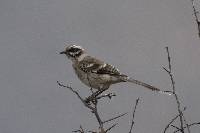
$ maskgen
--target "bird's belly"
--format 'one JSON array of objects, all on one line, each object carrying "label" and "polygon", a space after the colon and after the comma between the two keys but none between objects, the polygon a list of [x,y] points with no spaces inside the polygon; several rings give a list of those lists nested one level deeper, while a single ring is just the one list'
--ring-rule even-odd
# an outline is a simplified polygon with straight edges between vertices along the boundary
[{"label": "bird's belly", "polygon": [[101,75],[93,73],[86,73],[78,69],[74,68],[76,74],[81,81],[86,85],[91,88],[98,89],[104,88],[106,87],[107,89],[110,85],[110,79],[111,77],[109,75],[105,74],[101,74]]}]

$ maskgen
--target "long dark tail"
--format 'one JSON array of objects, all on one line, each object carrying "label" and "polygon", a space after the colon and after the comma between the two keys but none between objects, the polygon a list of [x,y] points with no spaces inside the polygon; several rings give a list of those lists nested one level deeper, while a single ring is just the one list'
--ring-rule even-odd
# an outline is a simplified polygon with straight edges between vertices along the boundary
[{"label": "long dark tail", "polygon": [[161,90],[153,86],[143,82],[130,78],[126,78],[128,79],[126,81],[139,85],[140,85],[153,91],[161,91]]},{"label": "long dark tail", "polygon": [[141,81],[136,80],[132,78],[125,76],[122,77],[122,78],[124,81],[133,83],[144,87],[153,91],[154,91],[164,94],[172,95],[173,94],[172,91],[162,91],[158,88],[148,84]]}]

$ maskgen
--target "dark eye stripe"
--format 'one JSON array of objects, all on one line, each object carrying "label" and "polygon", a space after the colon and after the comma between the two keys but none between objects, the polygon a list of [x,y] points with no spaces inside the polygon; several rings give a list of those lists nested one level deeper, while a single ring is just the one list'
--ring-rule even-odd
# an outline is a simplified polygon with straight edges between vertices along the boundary
[{"label": "dark eye stripe", "polygon": [[76,52],[80,50],[79,48],[73,48],[73,47],[69,49],[69,52]]}]

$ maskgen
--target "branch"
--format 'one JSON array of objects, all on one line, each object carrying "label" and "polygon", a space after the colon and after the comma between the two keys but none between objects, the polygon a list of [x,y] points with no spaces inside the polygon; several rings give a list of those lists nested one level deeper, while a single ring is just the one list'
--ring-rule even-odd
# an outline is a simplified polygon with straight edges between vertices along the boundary
[{"label": "branch", "polygon": [[191,133],[190,128],[188,124],[184,115],[183,114],[183,119],[185,123],[187,131],[189,132],[187,133]]},{"label": "branch", "polygon": [[169,75],[171,80],[172,88],[173,93],[177,103],[178,109],[178,111],[180,115],[179,116],[180,120],[181,132],[184,133],[183,122],[183,116],[182,112],[180,108],[180,102],[178,97],[176,93],[175,87],[175,83],[172,72],[171,63],[171,57],[170,56],[168,47],[166,47],[166,51],[168,56],[168,69],[169,70],[165,69],[166,71]]},{"label": "branch", "polygon": [[129,113],[124,113],[122,114],[117,116],[107,120],[103,121],[103,123],[107,123],[114,120],[119,118]]},{"label": "branch", "polygon": [[103,122],[100,117],[98,113],[97,106],[97,104],[95,104],[95,106],[94,110],[91,111],[94,113],[97,120],[99,124],[101,132],[103,133],[104,129],[103,126]]},{"label": "branch", "polygon": [[[194,122],[196,123],[188,124],[188,128],[189,127],[196,125],[200,125],[200,122]],[[176,133],[181,130],[179,129],[178,129],[172,133]],[[186,126],[182,128],[187,128],[187,126]]]},{"label": "branch", "polygon": [[198,18],[197,13],[199,13],[196,9],[194,4],[194,0],[191,0],[193,11],[195,19],[197,25],[198,31],[198,35],[200,39],[200,22]]},{"label": "branch", "polygon": [[64,85],[62,84],[58,81],[57,82],[60,87],[62,87],[67,88],[73,92],[73,93],[77,95],[77,96],[86,107],[92,110],[94,110],[94,108],[85,102],[85,100],[80,96],[78,92],[74,90],[71,86]]},{"label": "branch", "polygon": [[77,96],[86,107],[92,110],[92,113],[94,113],[97,120],[99,124],[101,132],[102,131],[104,131],[103,127],[103,123],[98,113],[97,106],[97,104],[95,104],[95,107],[93,107],[89,104],[86,102],[85,101],[79,94],[79,93],[72,88],[72,87],[61,84],[59,81],[57,81],[58,85],[62,87],[68,88],[70,90],[75,94],[77,95]]},{"label": "branch", "polygon": [[179,99],[176,93],[175,86],[175,82],[173,77],[174,77],[172,73],[171,61],[171,57],[170,56],[168,47],[166,47],[166,49],[168,60],[168,69],[164,67],[163,66],[164,69],[168,74],[170,76],[172,88],[173,93],[176,100],[177,106],[178,111],[180,115],[179,114],[180,121],[180,125],[181,133],[184,133],[183,122],[183,114],[181,110],[181,107]]},{"label": "branch", "polygon": [[[101,119],[100,115],[99,115],[97,106],[98,100],[104,97],[109,97],[110,99],[113,95],[114,96],[116,95],[111,93],[99,96],[100,94],[106,90],[108,89],[97,90],[99,91],[92,93],[92,95],[85,99],[87,100],[85,100],[80,96],[78,92],[74,90],[75,89],[70,86],[66,85],[64,85],[58,81],[57,82],[60,87],[62,87],[67,88],[75,94],[76,94],[76,95],[86,107],[90,109],[91,111],[95,116],[99,124],[100,131],[98,132],[101,133],[105,133],[107,132],[116,126],[117,124],[112,125],[111,127],[106,130],[105,130],[103,126],[104,126],[103,124],[116,119],[123,116],[128,113],[126,113],[122,114],[116,117],[110,119],[103,122]],[[81,126],[80,125],[80,129],[78,130],[73,131],[73,132],[78,133],[78,132],[81,133],[85,133]],[[92,102],[94,106],[93,107],[90,103],[89,105],[90,101],[92,101]],[[90,132],[97,133],[97,132],[90,131]],[[94,101],[96,102],[93,102]]]},{"label": "branch", "polygon": [[79,129],[71,132],[78,133],[85,133],[85,131],[83,129],[81,125],[80,124],[80,129]]},{"label": "branch", "polygon": [[[179,114],[175,116],[168,124],[165,128],[164,131],[164,133],[166,133],[167,129],[171,126],[170,125],[181,115]],[[185,111],[187,109],[185,108],[182,110]]]},{"label": "branch", "polygon": [[137,98],[136,101],[133,112],[132,116],[131,125],[129,132],[130,133],[132,132],[133,126],[135,122],[134,121],[136,109],[139,101],[139,98]]},{"label": "branch", "polygon": [[118,123],[116,123],[114,124],[105,131],[105,133],[106,133],[116,126]]},{"label": "branch", "polygon": [[171,126],[179,130],[182,130],[176,126],[172,125]]}]

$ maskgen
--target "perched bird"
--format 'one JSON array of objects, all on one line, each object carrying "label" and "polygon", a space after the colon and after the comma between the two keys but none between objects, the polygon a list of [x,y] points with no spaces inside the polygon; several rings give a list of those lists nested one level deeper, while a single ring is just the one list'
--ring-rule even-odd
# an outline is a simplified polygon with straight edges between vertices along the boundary
[{"label": "perched bird", "polygon": [[130,82],[135,84],[140,85],[153,91],[155,91],[163,93],[170,93],[166,91],[162,91],[159,89],[153,86],[148,84],[129,77],[129,76],[126,75],[122,73],[115,67],[114,66],[104,62],[104,61],[98,59],[87,54],[87,52],[80,46],[74,44],[70,44],[72,45],[67,46],[65,50],[61,52],[60,53],[60,54],[64,54],[72,61],[72,65],[74,69],[76,74],[81,81],[86,85],[91,88],[97,89],[99,90],[103,89],[105,90],[109,88],[111,86],[110,85],[122,82]]}]

